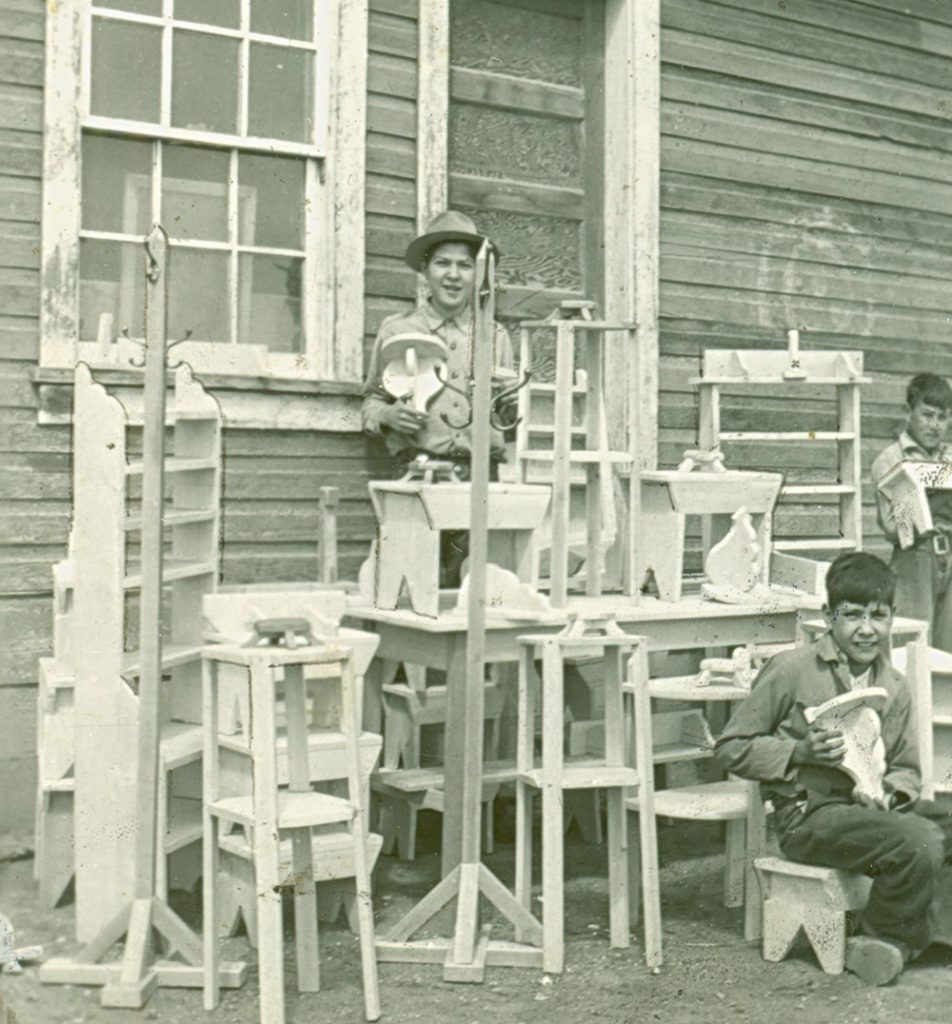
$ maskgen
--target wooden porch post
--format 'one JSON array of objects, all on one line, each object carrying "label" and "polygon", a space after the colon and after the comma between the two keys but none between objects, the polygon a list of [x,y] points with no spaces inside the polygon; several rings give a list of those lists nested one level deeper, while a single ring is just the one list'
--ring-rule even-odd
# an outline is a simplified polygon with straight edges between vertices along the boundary
[{"label": "wooden porch post", "polygon": [[638,322],[638,357],[625,359],[613,346],[608,348],[606,380],[618,383],[605,391],[610,443],[617,445],[623,440],[631,387],[637,389],[639,447],[645,469],[657,465],[659,352],[658,347],[658,299],[660,152],[660,0],[605,0],[605,96],[611,98],[605,109],[604,165],[605,317],[609,320]]}]

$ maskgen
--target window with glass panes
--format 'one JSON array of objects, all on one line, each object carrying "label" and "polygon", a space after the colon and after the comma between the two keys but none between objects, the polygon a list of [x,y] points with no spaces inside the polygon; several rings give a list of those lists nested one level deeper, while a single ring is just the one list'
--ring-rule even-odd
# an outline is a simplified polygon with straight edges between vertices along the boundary
[{"label": "window with glass panes", "polygon": [[112,312],[116,328],[140,337],[145,316],[141,242],[154,222],[162,223],[170,238],[169,335],[199,343],[260,345],[272,354],[307,355],[320,313],[310,308],[304,283],[321,272],[314,264],[324,250],[320,181],[326,134],[328,37],[323,0],[105,0],[89,7],[83,39],[79,341],[94,340],[102,312]]}]

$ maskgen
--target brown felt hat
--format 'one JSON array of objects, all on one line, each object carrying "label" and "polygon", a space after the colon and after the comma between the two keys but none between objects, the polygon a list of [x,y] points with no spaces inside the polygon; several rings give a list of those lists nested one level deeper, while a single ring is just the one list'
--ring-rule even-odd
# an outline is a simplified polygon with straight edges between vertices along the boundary
[{"label": "brown felt hat", "polygon": [[496,255],[497,261],[501,254],[495,244],[477,231],[475,224],[468,216],[457,211],[448,210],[433,218],[427,226],[425,232],[411,242],[405,251],[405,261],[410,268],[419,273],[421,266],[421,261],[428,251],[440,243],[457,241],[470,243],[480,246],[484,241],[488,241]]}]

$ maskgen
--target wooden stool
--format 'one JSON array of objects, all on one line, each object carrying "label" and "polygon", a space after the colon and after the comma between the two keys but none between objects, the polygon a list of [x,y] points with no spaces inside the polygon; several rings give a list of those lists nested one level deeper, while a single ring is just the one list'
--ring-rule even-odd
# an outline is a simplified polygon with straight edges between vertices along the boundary
[{"label": "wooden stool", "polygon": [[[654,791],[654,810],[656,817],[680,820],[725,823],[724,907],[745,907],[744,935],[750,941],[761,937],[761,902],[754,871],[754,860],[763,853],[766,845],[766,820],[757,784],[744,780],[731,779]],[[633,881],[638,877],[639,859],[637,838],[631,837],[630,863]],[[636,814],[642,814],[639,798],[633,795],[626,800],[627,810]],[[632,888],[632,916],[637,917],[637,890]]]},{"label": "wooden stool", "polygon": [[785,958],[802,927],[824,973],[839,974],[844,972],[847,936],[846,911],[863,909],[867,902],[872,881],[868,876],[841,872],[833,869],[802,864],[775,857],[763,857],[755,860],[754,866],[761,885],[763,897],[763,959],[777,963]]},{"label": "wooden stool", "polygon": [[[377,608],[396,609],[402,591],[406,589],[412,609],[419,614],[437,618],[439,607],[440,531],[470,529],[470,483],[450,482],[432,483],[417,479],[405,478],[399,481],[371,481],[369,489],[378,525],[376,556],[373,568],[374,603]],[[548,486],[490,483],[489,488],[488,520],[490,561],[515,572],[522,581],[535,584],[537,578],[534,533],[543,521],[551,497]]]},{"label": "wooden stool", "polygon": [[[207,883],[218,876],[220,822],[251,829],[259,936],[258,950],[261,1018],[263,1024],[281,1024],[284,1020],[283,947],[280,848],[281,833],[289,834],[292,843],[298,990],[319,990],[318,937],[311,830],[320,826],[344,826],[352,838],[354,876],[361,898],[357,901],[366,1018],[375,1021],[380,1015],[364,811],[362,805],[354,676],[351,652],[331,646],[277,647],[246,647],[224,644],[203,647],[204,747],[204,876]],[[304,667],[324,665],[341,677],[341,727],[346,743],[348,800],[312,791],[309,775]],[[250,689],[250,751],[252,766],[251,794],[239,796],[220,796],[217,673],[219,664],[240,665],[247,670]],[[219,922],[214,883],[204,885],[204,986],[206,1010],[218,1005]],[[279,670],[282,674],[286,712],[289,789],[279,789],[275,705]]]},{"label": "wooden stool", "polygon": [[[647,655],[641,638],[625,634],[612,620],[587,623],[579,619],[558,635],[529,635],[520,637],[519,698],[517,756],[516,864],[515,895],[528,910],[531,899],[532,834],[532,792],[539,789],[542,797],[542,832],[543,968],[548,973],[561,973],[564,965],[564,904],[563,800],[567,790],[606,789],[608,820],[608,856],[611,946],[622,949],[629,946],[628,854],[624,802],[626,790],[637,788],[644,805],[651,809],[653,783],[650,742],[637,745],[638,768],[627,766],[622,694],[625,656],[636,651],[633,661],[643,668],[635,673],[642,683],[637,690],[639,702],[647,709]],[[564,716],[563,663],[565,656],[595,649],[603,651],[605,683],[604,698],[605,752],[602,757],[564,758]],[[648,966],[657,966],[661,959],[656,840],[653,811],[641,816],[642,863],[645,910],[645,947]],[[541,764],[537,766],[535,755],[535,706],[537,691],[541,698],[542,736]],[[541,652],[543,676],[540,681],[535,669],[536,652]]]},{"label": "wooden stool", "polygon": [[[425,671],[418,671],[416,666],[407,666],[409,683],[383,685],[384,727],[384,756],[377,789],[383,796],[381,803],[381,828],[384,838],[384,853],[391,853],[395,847],[401,859],[414,860],[417,816],[420,809],[442,811],[442,787],[430,792],[405,788],[392,784],[397,777],[386,770],[397,769],[412,770],[421,769],[421,734],[423,726],[445,724],[447,709],[447,690],[445,685],[425,686]],[[484,691],[485,720],[489,727],[485,750],[488,762],[498,758],[500,721],[506,697],[504,687],[487,682]],[[499,787],[488,784],[483,789],[483,842],[486,852],[491,853],[494,845],[493,806]]]}]

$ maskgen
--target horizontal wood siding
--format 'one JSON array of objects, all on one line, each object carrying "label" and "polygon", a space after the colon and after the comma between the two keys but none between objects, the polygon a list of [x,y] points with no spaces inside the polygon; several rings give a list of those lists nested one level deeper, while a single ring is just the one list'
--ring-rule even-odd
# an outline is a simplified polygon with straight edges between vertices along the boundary
[{"label": "horizontal wood siding", "polygon": [[586,108],[584,87],[585,2],[544,10],[534,3],[469,0],[451,6],[449,145],[449,205],[465,211],[497,243],[502,253],[498,275],[497,312],[504,321],[548,315],[562,298],[580,298],[595,287],[598,276],[586,274],[585,247],[586,194],[584,189]]},{"label": "horizontal wood siding", "polygon": [[[873,383],[863,387],[863,473],[901,421],[905,384],[912,373],[927,369],[952,377],[948,283],[952,266],[952,134],[947,117],[952,94],[952,6],[946,4],[791,0],[779,5],[752,0],[662,0],[661,383],[660,460],[670,466],[696,441],[697,399],[691,385],[704,347],[784,347],[786,327],[800,327],[802,348],[862,349]],[[724,429],[830,429],[835,418],[830,391],[778,390],[725,400]],[[728,464],[784,470],[790,483],[835,480],[834,444],[728,445]],[[798,537],[836,529],[833,504],[789,504],[778,516],[778,536]],[[886,550],[873,513],[871,486],[865,483],[864,533],[867,549]]]},{"label": "horizontal wood siding", "polygon": [[0,787],[0,830],[23,830],[30,822],[35,786],[35,702],[36,658],[49,648],[51,635],[50,564],[64,553],[69,514],[68,433],[65,429],[44,430],[36,425],[36,398],[30,379],[38,355],[39,252],[44,6],[28,0],[1,0],[0,5],[0,580],[0,774],[8,783]]},{"label": "horizontal wood siding", "polygon": [[369,349],[382,320],[391,313],[405,311],[415,299],[415,276],[403,262],[403,253],[416,228],[416,197],[417,57],[418,51],[417,0],[370,0],[368,89],[366,268],[365,353]]}]

